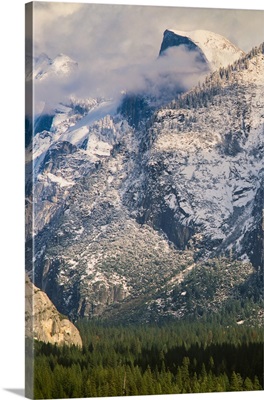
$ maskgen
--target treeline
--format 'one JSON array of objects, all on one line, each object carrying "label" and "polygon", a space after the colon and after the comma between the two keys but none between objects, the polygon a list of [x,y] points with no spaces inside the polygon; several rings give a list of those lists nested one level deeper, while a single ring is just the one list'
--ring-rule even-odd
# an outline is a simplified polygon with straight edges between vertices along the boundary
[{"label": "treeline", "polygon": [[83,339],[83,349],[72,347],[59,347],[38,342],[34,343],[35,362],[34,367],[34,398],[62,398],[160,394],[236,391],[244,390],[249,391],[263,389],[263,346],[261,329],[242,326],[234,326],[225,328],[208,324],[179,322],[160,326],[111,326],[94,322],[80,321],[78,325]]}]

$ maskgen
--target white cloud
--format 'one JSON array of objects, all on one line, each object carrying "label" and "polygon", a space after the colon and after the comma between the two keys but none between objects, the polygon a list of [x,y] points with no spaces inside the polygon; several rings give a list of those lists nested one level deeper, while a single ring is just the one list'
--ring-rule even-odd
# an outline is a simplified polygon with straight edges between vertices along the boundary
[{"label": "white cloud", "polygon": [[77,61],[79,65],[79,74],[74,81],[68,81],[67,85],[63,85],[58,81],[39,88],[39,93],[46,97],[56,98],[67,95],[67,91],[73,90],[83,97],[102,92],[107,95],[112,91],[118,92],[122,89],[144,88],[146,75],[152,82],[164,78],[161,74],[161,67],[168,71],[175,70],[175,81],[179,80],[180,67],[186,71],[184,84],[190,80],[189,84],[196,79],[196,75],[191,79],[190,71],[186,69],[187,63],[186,54],[167,60],[157,60],[164,30],[168,28],[183,30],[206,29],[223,35],[239,47],[246,51],[262,42],[264,36],[263,11],[229,10],[201,8],[187,8],[146,6],[85,4],[75,3],[51,3],[41,2],[34,4],[34,46],[36,55],[44,52],[53,57],[62,52],[68,55]]}]

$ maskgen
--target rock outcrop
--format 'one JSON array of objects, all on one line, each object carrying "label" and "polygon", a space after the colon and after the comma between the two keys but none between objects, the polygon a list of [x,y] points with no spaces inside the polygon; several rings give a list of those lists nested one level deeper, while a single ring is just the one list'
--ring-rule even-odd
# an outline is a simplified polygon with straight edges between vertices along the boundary
[{"label": "rock outcrop", "polygon": [[61,315],[45,293],[32,284],[26,275],[25,296],[25,331],[26,337],[34,338],[39,341],[48,342],[52,344],[65,345],[75,345],[82,348],[82,340],[78,330],[67,318]]},{"label": "rock outcrop", "polygon": [[196,52],[197,56],[196,61],[208,64],[209,68],[214,71],[221,67],[226,67],[231,64],[244,55],[244,52],[233,44],[226,38],[216,33],[204,30],[198,30],[186,32],[170,29],[165,30],[159,54],[160,56],[164,55],[169,48],[174,47],[178,47],[180,46],[189,52]]}]

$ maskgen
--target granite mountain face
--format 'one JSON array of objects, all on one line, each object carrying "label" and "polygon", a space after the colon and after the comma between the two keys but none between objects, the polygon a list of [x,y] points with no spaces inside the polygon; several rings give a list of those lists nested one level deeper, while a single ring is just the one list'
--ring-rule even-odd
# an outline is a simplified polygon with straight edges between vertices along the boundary
[{"label": "granite mountain face", "polygon": [[[28,140],[27,153],[27,239],[28,274],[37,286],[47,293],[59,311],[73,319],[98,316],[125,321],[150,321],[166,317],[181,318],[187,315],[219,310],[231,299],[241,298],[252,293],[259,302],[261,287],[262,246],[264,95],[264,49],[263,44],[246,55],[225,39],[210,32],[199,31],[188,33],[166,30],[160,52],[162,58],[170,47],[185,46],[185,51],[196,52],[200,62],[206,65],[208,72],[204,79],[205,69],[201,69],[201,82],[186,93],[174,97],[170,91],[170,100],[164,103],[148,93],[125,94],[120,102],[112,99],[71,99],[38,118],[33,140]],[[32,208],[34,212],[34,235],[32,241],[30,233]],[[261,315],[258,304],[251,313],[257,318]],[[34,254],[34,271],[31,262],[32,250]],[[50,61],[44,58],[45,67]]]},{"label": "granite mountain face", "polygon": [[69,346],[74,345],[82,348],[82,340],[79,332],[75,326],[68,320],[68,318],[60,314],[44,292],[40,290],[31,283],[26,275],[25,294],[25,334],[26,338],[35,339],[44,342],[58,345],[60,346],[65,345]]},{"label": "granite mountain face", "polygon": [[159,54],[161,56],[168,55],[168,49],[180,47],[181,46],[191,52],[196,53],[196,58],[201,62],[207,64],[211,71],[217,70],[221,67],[226,67],[231,64],[244,55],[244,52],[232,44],[229,40],[218,34],[204,30],[198,30],[186,32],[182,31],[178,31],[171,29],[165,30]]}]

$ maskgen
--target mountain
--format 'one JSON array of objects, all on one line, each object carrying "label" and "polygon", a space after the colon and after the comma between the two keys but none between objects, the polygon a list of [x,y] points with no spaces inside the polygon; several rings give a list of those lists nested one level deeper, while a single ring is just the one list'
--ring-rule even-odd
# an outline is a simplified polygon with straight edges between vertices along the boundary
[{"label": "mountain", "polygon": [[244,52],[231,43],[228,39],[216,33],[204,30],[197,30],[186,32],[169,29],[165,30],[163,39],[160,50],[160,56],[165,55],[168,49],[181,46],[185,48],[188,51],[197,53],[197,60],[208,65],[211,70],[216,70],[222,67],[226,67],[231,64],[244,55]]},{"label": "mountain", "polygon": [[[139,211],[138,219],[145,223],[150,220],[154,227],[161,228],[178,247],[184,249],[193,234],[193,228],[200,236],[200,243],[206,242],[205,249],[219,254],[224,250],[234,250],[237,255],[253,260],[254,256],[250,249],[245,250],[245,235],[255,230],[255,221],[249,219],[262,190],[263,168],[262,163],[263,119],[261,99],[263,95],[263,54],[261,46],[257,55],[248,55],[225,70],[221,69],[210,76],[202,86],[195,89],[156,113],[151,126],[143,141],[148,150],[141,166],[142,181],[136,177],[126,195]],[[137,191],[142,194],[142,187],[145,188],[143,197],[136,195]],[[185,239],[181,229],[185,230]],[[260,264],[260,258],[256,263]]]},{"label": "mountain", "polygon": [[203,30],[199,30],[188,32],[184,32],[166,29],[164,33],[158,57],[154,64],[155,68],[159,70],[159,74],[154,79],[150,76],[146,79],[144,91],[139,93],[130,92],[125,95],[120,106],[119,111],[128,121],[130,125],[137,129],[149,119],[157,109],[163,107],[169,102],[190,89],[199,82],[203,82],[207,74],[222,67],[226,67],[233,62],[244,55],[244,52],[231,43],[230,41],[222,36],[212,32]]},{"label": "mountain", "polygon": [[25,327],[26,337],[33,338],[39,341],[47,342],[52,344],[65,345],[75,345],[82,348],[82,340],[76,327],[64,316],[59,313],[46,294],[31,283],[28,277],[26,277],[26,288],[25,292],[26,296],[25,309],[26,316],[25,321],[26,322]]},{"label": "mountain", "polygon": [[[250,299],[250,315],[244,315],[240,309],[234,313],[238,321],[243,317],[249,324],[261,318],[262,263],[263,155],[263,86],[264,81],[263,44],[228,66],[215,70],[199,85],[154,112],[139,112],[147,98],[140,100],[137,96],[127,102],[125,109],[110,99],[97,99],[80,102],[73,100],[56,111],[48,128],[38,132],[26,150],[29,170],[26,201],[29,218],[34,208],[34,241],[30,240],[32,220],[27,219],[27,237],[26,254],[30,271],[32,250],[34,254],[34,278],[37,286],[46,292],[58,309],[71,318],[104,316],[113,320],[134,320],[149,321],[164,318],[178,318],[210,312],[217,313],[244,298]],[[203,53],[208,61],[209,47]],[[32,156],[34,171],[30,170]]]},{"label": "mountain", "polygon": [[62,53],[58,54],[53,60],[47,54],[43,53],[38,56],[32,58],[27,56],[26,63],[26,80],[28,81],[32,79],[39,80],[54,78],[64,78],[70,76],[77,71],[78,67],[78,63],[72,59],[68,56]]},{"label": "mountain", "polygon": [[[27,148],[30,145],[34,136],[38,133],[46,130],[50,130],[54,116],[59,113],[60,113],[63,106],[55,100],[55,105],[53,100],[49,101],[46,94],[43,99],[40,99],[39,90],[41,93],[43,89],[46,92],[45,86],[49,85],[53,86],[57,85],[57,92],[65,84],[65,80],[74,79],[78,71],[78,63],[63,53],[58,54],[53,60],[47,54],[43,53],[38,56],[32,57],[32,54],[26,54],[25,59],[25,74],[26,92],[29,94],[32,90],[32,84],[34,87],[34,119],[31,115],[32,110],[26,108],[25,125],[25,143]],[[30,105],[32,101],[32,98],[27,99],[27,104]]]}]

